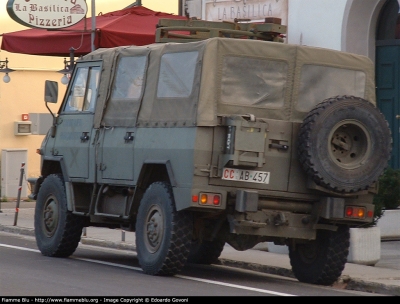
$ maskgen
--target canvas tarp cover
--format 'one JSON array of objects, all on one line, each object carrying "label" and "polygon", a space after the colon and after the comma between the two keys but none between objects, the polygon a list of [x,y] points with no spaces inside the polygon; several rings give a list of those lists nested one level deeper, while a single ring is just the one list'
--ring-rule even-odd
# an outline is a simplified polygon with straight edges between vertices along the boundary
[{"label": "canvas tarp cover", "polygon": [[[215,38],[210,40],[207,45],[204,56],[200,95],[199,101],[197,125],[217,125],[217,115],[243,115],[250,113],[257,117],[301,122],[305,116],[316,104],[336,95],[353,95],[364,98],[375,104],[374,66],[371,60],[367,57],[333,50],[271,42],[248,40]],[[248,103],[251,95],[260,97],[263,102]],[[249,57],[260,65],[242,65],[241,61],[249,61]],[[231,81],[229,90],[223,88]],[[247,100],[239,98],[247,95]],[[299,101],[303,102],[302,106],[297,105]],[[270,73],[263,71],[264,66]],[[229,72],[234,69],[237,73]]]},{"label": "canvas tarp cover", "polygon": [[[83,57],[82,60],[103,60],[103,71],[100,82],[99,94],[96,107],[95,122],[95,127],[106,126],[132,127],[137,125],[148,127],[167,127],[194,126],[196,122],[198,97],[200,87],[201,63],[205,41],[191,43],[177,44],[153,44],[146,46],[131,46],[106,49],[100,49]],[[142,77],[140,92],[128,96],[126,90],[128,86],[136,84],[133,78]],[[141,66],[142,72],[132,70],[133,67],[138,68],[133,62],[144,62]],[[186,82],[190,88],[182,90]],[[140,117],[137,116],[140,109]]]},{"label": "canvas tarp cover", "polygon": [[198,120],[198,115],[197,110],[200,86],[201,69],[203,62],[203,53],[208,44],[207,40],[198,42],[177,44],[173,43],[162,44],[162,47],[154,48],[150,55],[150,59],[146,82],[146,87],[140,112],[138,121],[140,126],[149,127],[171,127],[196,126],[196,120]]},{"label": "canvas tarp cover", "polygon": [[[122,57],[145,54],[147,59],[144,84],[145,88],[141,104],[139,96],[135,101],[134,114],[129,123],[113,118],[108,121],[110,110],[126,116],[123,105],[117,111],[118,104],[105,104],[113,102],[112,93],[108,93],[103,105],[106,110],[104,123],[125,126],[158,127],[213,126],[218,124],[218,115],[230,116],[251,114],[263,118],[301,122],[305,116],[316,104],[333,95],[353,95],[364,98],[375,104],[374,70],[372,61],[367,57],[325,49],[271,42],[223,38],[214,38],[203,41],[179,44],[179,43],[154,44],[144,47],[124,47],[98,53],[105,57],[107,52],[116,54],[114,60]],[[109,79],[111,84],[116,79]]]},{"label": "canvas tarp cover", "polygon": [[149,48],[142,48],[138,47],[132,48],[128,47],[123,49],[117,54],[115,73],[111,83],[112,90],[105,111],[104,118],[102,124],[106,126],[111,126],[132,127],[136,125],[137,117],[139,110],[144,88],[144,80],[147,74],[149,54],[150,52]]}]

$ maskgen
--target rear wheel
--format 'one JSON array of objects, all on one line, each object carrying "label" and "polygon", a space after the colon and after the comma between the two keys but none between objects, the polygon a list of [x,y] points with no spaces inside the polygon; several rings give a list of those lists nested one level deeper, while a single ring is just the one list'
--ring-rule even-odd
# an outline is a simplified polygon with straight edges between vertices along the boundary
[{"label": "rear wheel", "polygon": [[331,285],[339,278],[347,261],[347,257],[349,252],[350,239],[349,228],[345,226],[339,226],[337,231],[320,230],[318,231],[316,240],[303,244],[289,245],[289,257],[293,272],[296,278],[302,282],[320,285]]},{"label": "rear wheel", "polygon": [[171,186],[164,182],[154,182],[145,192],[139,207],[136,225],[136,244],[139,263],[145,273],[152,275],[173,275],[178,273],[184,266],[187,260],[189,254],[192,236],[192,219],[189,213],[184,211],[176,212]]},{"label": "rear wheel", "polygon": [[299,134],[298,147],[299,160],[307,174],[316,184],[332,191],[349,193],[364,190],[376,182],[387,166],[391,153],[391,136],[387,121],[377,108],[369,102],[361,98],[350,96],[340,96],[328,99],[316,106],[308,115],[301,126]]},{"label": "rear wheel", "polygon": [[52,174],[46,177],[39,191],[36,203],[34,220],[35,234],[37,245],[42,254],[46,256],[59,257],[68,257],[75,251],[80,241],[84,222],[83,218],[73,214],[67,210],[67,202],[65,188],[63,179],[61,175]]}]

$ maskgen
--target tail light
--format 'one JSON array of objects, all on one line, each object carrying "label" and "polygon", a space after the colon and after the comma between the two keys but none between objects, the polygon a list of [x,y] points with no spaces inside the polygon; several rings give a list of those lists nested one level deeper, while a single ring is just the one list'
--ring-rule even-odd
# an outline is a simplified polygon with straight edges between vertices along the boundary
[{"label": "tail light", "polygon": [[367,209],[365,207],[355,206],[346,206],[345,212],[345,216],[346,218],[359,219],[372,218],[373,216],[373,211],[368,211],[367,213]]},{"label": "tail light", "polygon": [[206,193],[202,192],[197,195],[193,195],[192,198],[192,202],[198,203],[199,205],[206,206],[220,206],[222,197],[221,194],[217,193]]}]

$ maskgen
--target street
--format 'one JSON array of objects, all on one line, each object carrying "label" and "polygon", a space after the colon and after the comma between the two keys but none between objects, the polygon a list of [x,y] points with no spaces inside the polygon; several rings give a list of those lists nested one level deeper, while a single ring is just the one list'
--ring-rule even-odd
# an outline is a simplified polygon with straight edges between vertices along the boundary
[{"label": "street", "polygon": [[205,266],[187,265],[181,273],[173,277],[151,276],[143,274],[138,264],[135,251],[118,250],[81,244],[71,257],[65,259],[44,257],[38,252],[34,237],[0,232],[0,253],[1,257],[0,292],[1,296],[80,296],[111,297],[154,296],[163,297],[234,296],[238,297],[287,296],[369,296],[374,294],[344,290],[301,283],[294,279],[273,275],[237,269],[219,265]]}]

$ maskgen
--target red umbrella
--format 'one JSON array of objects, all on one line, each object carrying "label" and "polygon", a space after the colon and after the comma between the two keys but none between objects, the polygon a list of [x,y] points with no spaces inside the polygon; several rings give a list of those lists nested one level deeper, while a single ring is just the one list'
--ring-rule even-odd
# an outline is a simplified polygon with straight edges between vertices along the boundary
[{"label": "red umbrella", "polygon": [[[34,55],[57,56],[68,56],[70,53],[70,48],[74,48],[76,56],[85,55],[91,51],[91,18],[86,18],[75,25],[62,30],[56,30],[50,31],[42,29],[31,29],[2,34],[2,40],[1,49],[9,52]],[[186,17],[160,12],[156,12],[142,6],[137,6],[96,16],[96,32],[94,44],[96,48],[107,48],[128,45],[145,45],[155,42],[155,37],[156,25],[160,18],[179,19],[187,19]]]}]

